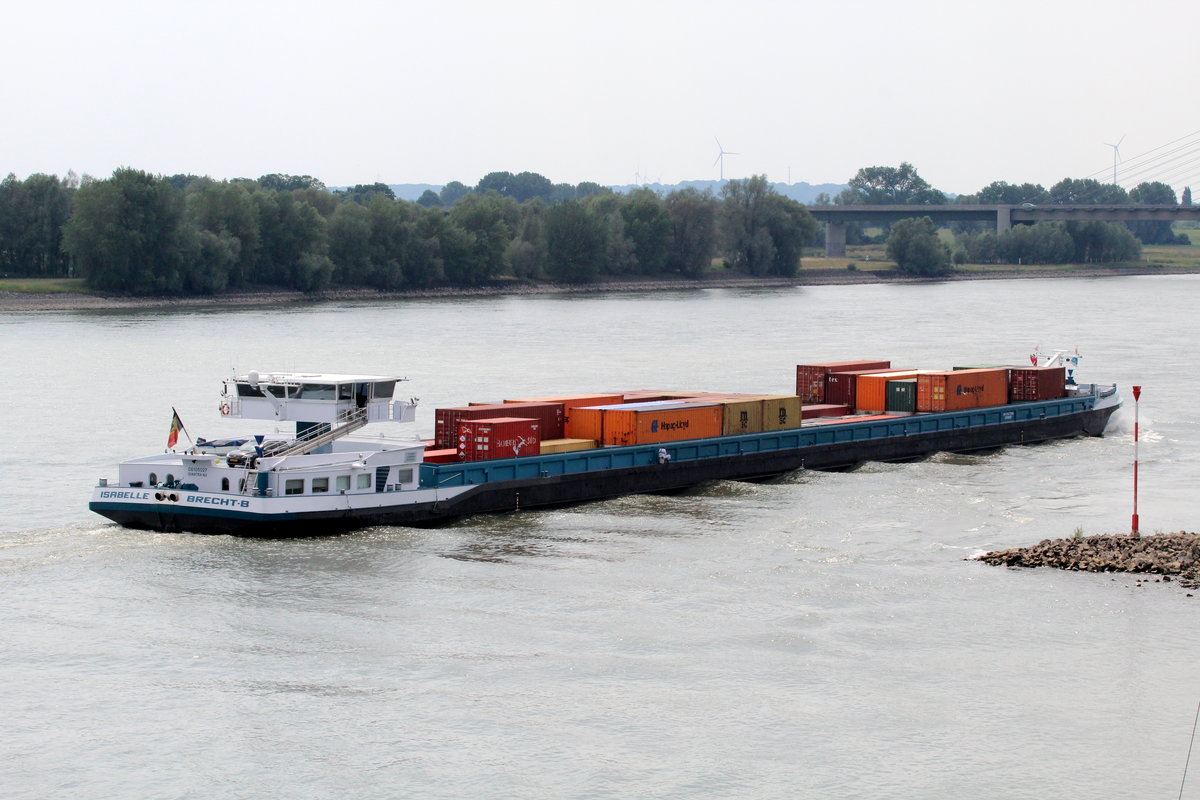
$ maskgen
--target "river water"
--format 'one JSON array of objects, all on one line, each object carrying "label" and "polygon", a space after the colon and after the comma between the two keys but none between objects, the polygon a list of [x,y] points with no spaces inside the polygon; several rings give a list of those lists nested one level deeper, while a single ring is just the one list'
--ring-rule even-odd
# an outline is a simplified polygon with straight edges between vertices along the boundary
[{"label": "river water", "polygon": [[[1,796],[8,798],[714,798],[1175,797],[1180,790],[1200,689],[1200,600],[1174,584],[1118,576],[999,569],[966,559],[981,552],[1054,537],[1128,530],[1131,509],[1132,411],[1119,411],[1106,437],[831,473],[800,472],[768,484],[714,483],[678,496],[629,497],[565,510],[472,518],[432,530],[380,528],[324,540],[262,541],[125,531],[86,511],[90,488],[122,459],[161,450],[174,406],[193,435],[213,437],[246,429],[217,415],[219,382],[235,367],[408,375],[398,394],[420,397],[419,430],[431,433],[434,407],[522,396],[648,388],[791,392],[796,362],[888,357],[901,368],[1023,361],[1037,344],[1082,351],[1081,380],[1145,385],[1140,411],[1142,532],[1196,529],[1199,429],[1194,406],[1200,281],[1188,276],[422,300],[268,309],[11,313],[0,318],[1,376],[8,397],[0,423]],[[1183,783],[1185,797],[1200,798],[1200,774]]]}]

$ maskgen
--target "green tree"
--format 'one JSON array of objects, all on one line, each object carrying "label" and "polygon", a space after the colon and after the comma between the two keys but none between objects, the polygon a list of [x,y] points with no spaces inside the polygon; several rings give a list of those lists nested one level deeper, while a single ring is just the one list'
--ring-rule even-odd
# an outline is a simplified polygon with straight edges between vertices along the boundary
[{"label": "green tree", "polygon": [[446,277],[452,281],[464,283],[474,283],[502,273],[505,267],[504,254],[514,234],[514,230],[519,218],[519,210],[516,201],[493,193],[470,195],[462,199],[449,214],[449,221],[470,236],[470,240],[465,249],[462,263],[447,264]]},{"label": "green tree", "polygon": [[939,239],[936,227],[930,217],[902,219],[893,225],[887,241],[887,254],[890,259],[895,261],[900,271],[911,275],[922,276],[936,276],[949,274],[952,270],[950,249]]},{"label": "green tree", "polygon": [[76,193],[74,213],[64,228],[64,247],[91,288],[142,295],[177,294],[185,289],[184,275],[190,249],[188,238],[183,228],[184,193],[163,180],[129,167],[115,170],[111,179],[91,182]]},{"label": "green tree", "polygon": [[841,195],[845,204],[886,205],[898,204],[941,205],[947,202],[946,195],[931,187],[917,172],[913,165],[903,161],[899,167],[874,166],[861,168],[854,177],[849,180],[848,187]]},{"label": "green tree", "polygon": [[[255,266],[253,281],[309,291],[322,276],[325,264],[313,258],[302,260],[307,254],[327,257],[326,222],[316,209],[305,201],[296,199],[298,192],[280,191],[258,191],[252,197],[257,207],[262,245]],[[328,270],[332,274],[332,262]]]},{"label": "green tree", "polygon": [[1034,225],[1018,225],[1006,231],[997,238],[996,249],[1001,262],[1012,264],[1054,264],[1069,263],[1074,255],[1074,242],[1061,223],[1040,222]]},{"label": "green tree", "polygon": [[372,214],[366,207],[355,202],[348,202],[340,205],[329,220],[327,231],[328,254],[334,268],[331,280],[338,285],[372,285],[373,272],[372,251]]},{"label": "green tree", "polygon": [[550,180],[539,174],[530,172],[523,172],[515,175],[509,172],[493,172],[483,177],[476,186],[476,192],[494,191],[502,196],[512,198],[521,203],[538,197],[549,203],[552,199],[554,187]]},{"label": "green tree", "polygon": [[187,195],[186,212],[188,221],[200,231],[205,231],[226,242],[219,247],[209,242],[209,258],[223,261],[226,247],[234,258],[228,267],[227,284],[236,287],[244,286],[251,280],[261,245],[257,208],[245,183],[209,182],[200,189]]},{"label": "green tree", "polygon": [[1190,186],[1185,186],[1182,195],[1181,204],[1184,206],[1192,206],[1192,194]]},{"label": "green tree", "polygon": [[439,195],[442,207],[452,207],[464,197],[471,192],[471,189],[458,181],[452,181],[443,187]]},{"label": "green tree", "polygon": [[1124,189],[1117,185],[1100,182],[1094,179],[1076,179],[1066,178],[1049,188],[1050,201],[1058,204],[1069,205],[1125,204],[1130,201]]},{"label": "green tree", "polygon": [[514,275],[519,278],[536,278],[545,275],[547,259],[546,239],[544,233],[544,218],[547,207],[541,200],[533,200],[519,206],[520,215],[517,227],[517,234],[510,242],[506,250],[505,259]]},{"label": "green tree", "polygon": [[793,276],[799,270],[802,247],[816,232],[816,222],[802,205],[776,192],[761,174],[747,179],[729,181],[723,186],[721,215],[727,262],[735,268],[755,275]]},{"label": "green tree", "polygon": [[[1130,229],[1143,244],[1187,244],[1191,241],[1185,236],[1176,236],[1169,220],[1154,220],[1128,223]],[[1129,192],[1129,201],[1141,205],[1179,205],[1173,188],[1168,184],[1161,182],[1142,182]]]},{"label": "green tree", "polygon": [[72,191],[66,179],[61,180],[52,175],[34,174],[20,182],[10,173],[0,185],[0,274],[46,277],[66,276],[70,269],[70,260],[61,248],[63,228],[69,217]]},{"label": "green tree", "polygon": [[1121,224],[1095,221],[1089,222],[1071,222],[1063,223],[1066,230],[1073,240],[1075,250],[1073,259],[1074,263],[1109,263],[1134,261],[1140,259],[1142,250],[1141,244],[1127,227]]},{"label": "green tree", "polygon": [[653,191],[643,188],[631,191],[624,198],[620,212],[625,224],[626,233],[632,243],[638,271],[642,274],[660,274],[666,270],[671,251],[674,228],[670,213],[660,197]]},{"label": "green tree", "polygon": [[443,204],[440,195],[427,188],[417,200],[417,204],[426,207],[441,207]]},{"label": "green tree", "polygon": [[312,188],[322,190],[326,189],[325,184],[319,180],[308,175],[298,176],[275,173],[258,177],[258,183],[260,187],[267,190],[282,191],[291,191]]},{"label": "green tree", "polygon": [[569,282],[589,282],[599,274],[605,246],[605,230],[594,216],[577,201],[567,201],[550,207],[545,213],[544,226],[547,256],[546,263],[547,273],[552,279]]},{"label": "green tree", "polygon": [[1002,181],[996,181],[981,189],[977,195],[967,196],[966,202],[972,204],[983,204],[987,205],[1000,204],[1018,205],[1026,203],[1037,204],[1043,204],[1050,201],[1050,193],[1040,184],[1025,183],[1021,184],[1012,184]]},{"label": "green tree", "polygon": [[709,267],[717,247],[717,223],[719,203],[709,191],[701,192],[694,188],[689,187],[669,193],[665,200],[672,224],[672,238],[668,264],[671,269],[689,277],[701,277]]}]

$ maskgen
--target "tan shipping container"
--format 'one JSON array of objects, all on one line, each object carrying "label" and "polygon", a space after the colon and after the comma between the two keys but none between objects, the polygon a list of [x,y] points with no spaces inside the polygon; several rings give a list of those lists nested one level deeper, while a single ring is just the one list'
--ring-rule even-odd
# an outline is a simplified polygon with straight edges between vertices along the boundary
[{"label": "tan shipping container", "polygon": [[943,372],[921,373],[917,375],[917,410],[927,412],[953,411],[1002,405],[1008,402],[1008,369],[972,369]]},{"label": "tan shipping container", "polygon": [[578,439],[562,438],[564,439],[545,440],[540,443],[540,454],[547,454],[559,453],[593,449],[597,446],[596,440],[590,439]]},{"label": "tan shipping container", "polygon": [[795,395],[770,395],[761,397],[763,407],[762,416],[762,430],[765,432],[790,429],[800,427],[802,422],[802,402],[800,397]]}]

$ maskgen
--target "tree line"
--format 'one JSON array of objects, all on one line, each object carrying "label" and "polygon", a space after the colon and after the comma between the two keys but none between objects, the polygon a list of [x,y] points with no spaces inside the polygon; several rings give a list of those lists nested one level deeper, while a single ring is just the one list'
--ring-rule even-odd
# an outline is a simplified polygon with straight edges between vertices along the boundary
[{"label": "tree line", "polygon": [[471,191],[450,183],[439,196],[411,202],[397,199],[384,184],[361,185],[334,193],[310,176],[267,175],[255,180],[217,181],[200,176],[159,176],[124,167],[103,181],[35,175],[19,182],[11,174],[0,186],[0,272],[11,275],[83,277],[93,289],[146,295],[207,294],[266,285],[311,291],[343,287],[371,287],[383,290],[483,283],[502,276],[570,282],[625,275],[699,277],[722,252],[730,264],[753,275],[795,275],[802,247],[815,237],[818,227],[802,205],[775,192],[762,176],[727,183],[721,197],[687,188],[661,196],[645,188],[621,195],[591,183],[565,188],[532,173],[492,173]]},{"label": "tree line", "polygon": [[[802,248],[821,243],[820,228],[802,205],[776,192],[763,176],[727,181],[719,196],[689,188],[661,195],[644,188],[620,195],[595,183],[555,184],[537,173],[491,172],[472,188],[455,181],[410,203],[399,199],[381,182],[332,191],[314,177],[273,174],[254,179],[217,180],[195,175],[160,176],[124,167],[105,180],[36,174],[20,181],[10,174],[0,185],[0,275],[83,278],[93,289],[147,295],[202,294],[269,286],[311,291],[345,287],[373,287],[381,290],[479,284],[502,277],[582,283],[608,276],[701,276],[720,254],[728,267],[757,276],[793,276],[799,269]],[[953,250],[941,241],[933,224],[911,219],[883,234],[902,270],[935,275],[957,262],[1056,263],[1060,261],[1123,261],[1139,257],[1141,242],[1177,241],[1168,223],[1058,223],[1016,228],[1001,236],[960,224]],[[1092,180],[1067,179],[1047,190],[1039,185],[996,182],[954,203],[1176,203],[1174,191],[1164,183],[1143,183],[1130,192]],[[951,201],[906,164],[861,169],[837,197],[820,196],[818,204],[943,204]],[[851,225],[847,238],[866,237]]]}]

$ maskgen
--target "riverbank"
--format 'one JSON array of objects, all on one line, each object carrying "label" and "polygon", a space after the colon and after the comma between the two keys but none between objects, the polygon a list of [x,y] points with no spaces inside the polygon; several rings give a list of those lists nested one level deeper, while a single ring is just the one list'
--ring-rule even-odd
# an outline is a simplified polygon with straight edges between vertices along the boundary
[{"label": "riverbank", "polygon": [[341,289],[312,293],[267,289],[210,296],[176,297],[149,297],[87,292],[39,293],[0,291],[0,311],[49,311],[172,308],[276,306],[330,302],[370,302],[427,298],[479,297],[505,295],[593,294],[630,292],[802,287],[807,286],[1024,279],[1069,278],[1096,278],[1136,275],[1200,274],[1195,268],[1163,266],[1132,267],[1085,267],[1066,269],[991,269],[963,270],[935,279],[903,276],[892,270],[807,269],[790,278],[766,278],[735,274],[730,275],[714,274],[697,280],[675,279],[622,279],[602,280],[587,284],[562,284],[522,281],[498,281],[475,287],[440,287],[390,292],[371,289]]},{"label": "riverbank", "polygon": [[1200,588],[1200,534],[1180,531],[1134,538],[1128,535],[1102,535],[1066,539],[1044,540],[1036,545],[990,552],[978,557],[981,561],[998,566],[1023,567],[1051,567],[1059,569],[1098,572],[1119,572],[1161,576],[1157,579],[1168,583],[1178,577],[1180,586],[1186,589]]}]

